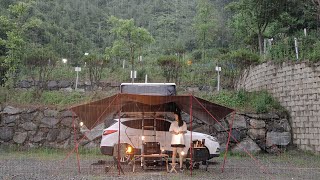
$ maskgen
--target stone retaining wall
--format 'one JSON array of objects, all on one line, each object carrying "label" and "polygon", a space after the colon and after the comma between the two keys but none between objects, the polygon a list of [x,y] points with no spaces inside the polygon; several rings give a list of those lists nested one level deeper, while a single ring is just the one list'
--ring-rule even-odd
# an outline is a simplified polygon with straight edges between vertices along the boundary
[{"label": "stone retaining wall", "polygon": [[[116,82],[100,82],[98,87],[97,85],[92,86],[91,82],[85,81],[79,81],[77,85],[77,90],[80,91],[84,91],[103,90],[109,90],[115,88],[119,89],[118,88],[120,87],[120,83]],[[57,90],[70,92],[75,89],[75,84],[73,81],[63,80],[52,80],[45,83],[44,88],[44,89],[49,90]],[[35,82],[31,80],[21,80],[15,84],[15,88],[20,89],[29,89],[33,88],[39,84],[38,80]]]},{"label": "stone retaining wall", "polygon": [[238,113],[234,115],[232,114],[226,118],[222,120],[220,124],[217,123],[212,127],[207,126],[200,123],[200,121],[196,120],[193,123],[193,127],[194,131],[210,134],[217,138],[221,146],[222,152],[226,146],[229,134],[228,133],[232,122],[232,128],[230,142],[230,146],[231,152],[237,152],[244,153],[247,151],[253,153],[261,152],[276,153],[282,152],[284,150],[291,144],[291,128],[288,119],[285,115],[279,115],[274,113],[260,114],[240,114]]},{"label": "stone retaining wall", "polygon": [[[32,108],[16,108],[11,106],[7,106],[3,109],[0,109],[1,116],[0,123],[0,145],[9,145],[14,144],[19,145],[25,147],[42,147],[65,148],[73,146],[74,142],[75,134],[77,135],[76,139],[78,140],[82,137],[78,124],[77,119],[72,118],[73,112],[66,110],[60,111],[48,109]],[[85,139],[81,145],[86,145],[89,141]],[[73,121],[75,124],[75,130],[74,132]]]},{"label": "stone retaining wall", "polygon": [[[2,109],[0,106],[0,146],[8,146],[13,144],[28,148],[31,147],[41,147],[68,148],[74,146],[74,139],[80,140],[80,145],[88,148],[95,147],[99,147],[101,138],[101,133],[108,121],[99,125],[89,132],[88,129],[80,128],[78,124],[78,119],[74,117],[72,112],[68,110],[63,110],[59,111],[54,109],[42,108],[19,108],[7,106]],[[276,114],[236,114],[232,128],[232,134],[231,145],[232,151],[239,152],[243,152],[243,148],[251,152],[260,152],[261,150],[272,153],[282,151],[281,147],[285,147],[290,144],[291,140],[290,126],[287,119]],[[216,124],[213,126],[207,126],[195,118],[193,122],[193,131],[214,135],[217,138],[223,150],[227,142],[229,126],[231,122],[231,116],[220,121],[222,126]],[[188,114],[183,114],[183,119],[189,120]],[[73,125],[75,123],[75,129]]]},{"label": "stone retaining wall", "polygon": [[276,64],[269,62],[257,66],[248,68],[241,76],[236,84],[237,89],[244,89],[248,91],[255,91],[266,90],[279,100],[282,106],[286,108],[289,112],[291,117],[291,123],[293,135],[293,143],[303,150],[309,150],[320,154],[320,64],[314,64],[306,62],[301,62],[295,63],[289,62],[285,62],[281,64]]}]

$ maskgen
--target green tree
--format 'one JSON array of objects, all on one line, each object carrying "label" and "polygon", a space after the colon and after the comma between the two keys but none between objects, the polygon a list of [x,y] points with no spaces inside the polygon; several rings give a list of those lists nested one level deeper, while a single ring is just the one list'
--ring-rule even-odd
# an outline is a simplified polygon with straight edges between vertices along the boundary
[{"label": "green tree", "polygon": [[287,0],[239,0],[240,1],[235,1],[229,4],[227,7],[229,9],[233,12],[235,12],[231,20],[231,26],[234,30],[235,34],[238,38],[238,40],[251,38],[254,37],[258,37],[258,43],[257,41],[259,51],[261,56],[263,53],[263,44],[264,34],[268,27],[270,27],[271,23],[275,22],[285,10]]},{"label": "green tree", "polygon": [[206,48],[207,50],[209,44],[212,43],[216,34],[217,23],[217,19],[216,11],[213,6],[210,2],[209,0],[198,0],[196,9],[197,13],[195,19],[195,21],[193,27],[195,29],[198,41],[202,50],[202,60],[206,59]]},{"label": "green tree", "polygon": [[288,1],[286,4],[286,10],[280,14],[279,18],[274,22],[271,24],[271,28],[267,29],[266,34],[266,35],[273,36],[279,34],[284,34],[288,36],[296,36],[300,34],[302,34],[304,28],[307,28],[307,31],[309,31],[317,29],[317,9],[314,4],[310,1]]},{"label": "green tree", "polygon": [[100,85],[100,81],[102,76],[103,70],[106,66],[108,62],[109,58],[108,57],[106,58],[105,56],[98,53],[90,53],[89,55],[85,56],[84,60],[89,71],[89,78],[93,89],[94,85]]},{"label": "green tree", "polygon": [[5,16],[0,16],[0,25],[4,25],[4,28],[1,28],[3,32],[0,38],[0,46],[2,46],[3,51],[1,55],[2,59],[1,69],[5,71],[5,76],[3,80],[9,80],[7,79],[13,80],[12,78],[16,77],[18,67],[21,63],[21,61],[26,43],[24,37],[24,33],[26,21],[27,12],[30,6],[31,5],[27,3],[20,2],[14,5],[10,5],[8,10],[10,14],[9,18]]},{"label": "green tree", "polygon": [[316,8],[317,9],[316,18],[318,22],[318,25],[320,25],[320,0],[311,0],[314,5]]},{"label": "green tree", "polygon": [[37,47],[33,47],[28,49],[24,55],[23,61],[23,65],[25,66],[27,70],[25,73],[31,76],[34,82],[38,79],[38,82],[36,86],[36,96],[34,97],[41,97],[39,96],[46,87],[46,85],[48,81],[58,59],[54,51],[53,51],[49,48]]},{"label": "green tree", "polygon": [[[134,69],[134,60],[136,56],[136,51],[141,49],[144,45],[154,42],[154,40],[150,33],[145,29],[140,27],[135,26],[133,18],[129,20],[119,19],[113,16],[112,16],[108,19],[112,26],[111,33],[115,35],[115,40],[113,43],[112,51],[115,52],[119,52],[124,51],[128,53],[131,64],[131,69],[133,73]],[[134,82],[134,78],[132,76],[132,82]]]},{"label": "green tree", "polygon": [[0,86],[4,84],[6,78],[6,74],[8,70],[9,67],[7,66],[5,62],[7,53],[8,51],[7,42],[8,38],[7,33],[11,27],[11,23],[10,22],[6,17],[2,16],[0,16],[0,78],[1,76],[0,82]]},{"label": "green tree", "polygon": [[160,67],[161,68],[163,72],[163,76],[166,78],[166,82],[170,82],[174,81],[177,82],[178,80],[179,74],[181,70],[182,66],[181,60],[180,62],[177,57],[178,56],[174,56],[170,55],[172,56],[163,56],[157,59],[157,62]]}]

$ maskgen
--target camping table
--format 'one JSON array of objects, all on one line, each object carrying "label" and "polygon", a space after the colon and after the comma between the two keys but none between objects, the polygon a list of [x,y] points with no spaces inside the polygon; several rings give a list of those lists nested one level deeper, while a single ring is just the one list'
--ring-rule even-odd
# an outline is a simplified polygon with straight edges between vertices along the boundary
[{"label": "camping table", "polygon": [[134,155],[133,160],[132,158],[133,164],[133,173],[135,170],[135,161],[140,158],[160,158],[162,161],[162,159],[165,160],[166,164],[166,168],[167,172],[169,172],[168,163],[169,155],[165,154],[152,154],[148,155]]}]

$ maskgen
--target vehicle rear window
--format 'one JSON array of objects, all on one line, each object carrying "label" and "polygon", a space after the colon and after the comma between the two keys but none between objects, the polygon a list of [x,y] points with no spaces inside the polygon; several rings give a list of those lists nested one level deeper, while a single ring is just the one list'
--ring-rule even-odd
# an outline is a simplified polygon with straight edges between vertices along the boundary
[{"label": "vehicle rear window", "polygon": [[[169,130],[171,123],[167,121],[163,120],[156,119],[156,131],[169,131]],[[123,122],[121,123],[131,128],[136,129],[142,129],[142,119],[138,119],[140,120],[132,120]],[[144,119],[144,129],[147,130],[153,130],[154,128],[154,119]]]},{"label": "vehicle rear window", "polygon": [[116,123],[117,121],[113,119],[109,119],[104,122],[105,126],[105,127],[109,127]]}]

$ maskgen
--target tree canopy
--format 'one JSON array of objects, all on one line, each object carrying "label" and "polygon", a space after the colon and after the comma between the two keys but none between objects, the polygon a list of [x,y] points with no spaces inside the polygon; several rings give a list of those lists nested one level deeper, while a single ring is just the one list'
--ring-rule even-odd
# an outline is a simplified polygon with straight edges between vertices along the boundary
[{"label": "tree canopy", "polygon": [[[234,67],[238,64],[245,64],[251,60],[231,56],[240,52],[255,58],[256,63],[256,57],[262,56],[264,60],[289,59],[294,57],[293,39],[297,38],[301,46],[301,56],[305,59],[320,59],[320,53],[316,46],[319,44],[320,8],[319,0],[203,0],[130,0],[83,0],[79,1],[71,0],[42,1],[38,0],[0,0],[0,65],[1,85],[11,82],[10,78],[15,78],[23,75],[26,61],[35,62],[29,58],[40,59],[35,55],[26,55],[43,50],[48,51],[59,60],[63,58],[68,59],[68,66],[84,66],[85,53],[89,52],[91,61],[108,62],[100,71],[105,71],[109,68],[118,77],[127,72],[127,67],[123,66],[124,71],[118,71],[123,60],[131,61],[131,70],[139,69],[144,72],[166,79],[161,66],[158,62],[158,57],[169,56],[176,56],[183,65],[190,61],[189,71],[182,71],[179,75],[187,82],[205,72],[212,73],[213,66],[219,64],[221,60],[228,62],[225,68]],[[143,67],[136,63],[137,59],[143,55],[144,60]],[[308,32],[307,38],[303,34],[304,30]],[[268,55],[264,54],[266,50],[270,51]],[[101,81],[98,74],[96,81]],[[89,81],[95,81],[94,77]],[[269,44],[265,43],[270,39]],[[94,53],[97,57],[92,57]],[[203,67],[207,68],[204,72]],[[128,80],[124,78],[120,80]]]},{"label": "tree canopy", "polygon": [[[112,26],[111,31],[111,33],[115,35],[115,41],[113,42],[112,51],[115,54],[119,54],[119,52],[126,52],[129,54],[129,58],[131,63],[131,71],[134,72],[134,61],[136,56],[136,51],[140,50],[141,52],[141,48],[145,45],[153,42],[154,40],[152,36],[150,34],[146,29],[140,27],[136,27],[133,19],[127,20],[119,19],[113,16],[111,16],[109,20]],[[132,82],[134,82],[134,78],[132,75]]]}]

